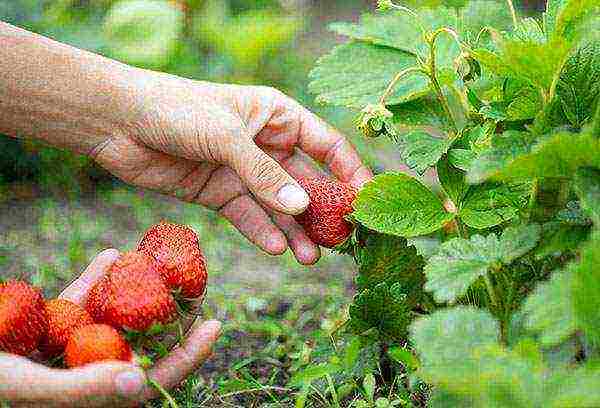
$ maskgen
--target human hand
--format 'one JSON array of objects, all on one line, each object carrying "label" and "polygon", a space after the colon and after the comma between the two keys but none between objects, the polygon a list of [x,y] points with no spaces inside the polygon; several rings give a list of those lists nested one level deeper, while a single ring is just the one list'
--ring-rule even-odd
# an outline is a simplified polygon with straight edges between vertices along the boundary
[{"label": "human hand", "polygon": [[160,191],[186,201],[200,204],[216,210],[230,221],[248,239],[268,253],[275,255],[282,254],[290,246],[300,264],[312,264],[318,260],[320,251],[290,215],[301,213],[308,204],[308,197],[295,180],[301,177],[314,177],[322,173],[309,158],[325,164],[338,179],[358,187],[370,178],[371,174],[347,139],[292,99],[272,88],[215,84],[195,81],[159,73],[139,71],[136,102],[139,120],[100,143],[92,150],[91,155],[101,165],[125,181],[135,185]]},{"label": "human hand", "polygon": [[[169,389],[175,386],[192,373],[210,356],[212,347],[220,335],[221,324],[217,321],[200,322],[196,321],[192,325],[183,344],[172,349],[168,356],[159,361],[150,369],[145,372],[132,362],[103,362],[72,369],[52,369],[36,363],[26,358],[10,354],[0,353],[0,401],[4,400],[9,402],[11,407],[58,407],[62,406],[77,407],[102,407],[135,406],[141,402],[158,396],[147,380],[154,380],[164,388]],[[119,255],[118,251],[110,249],[101,253],[95,258],[82,275],[63,291],[60,297],[70,300],[80,305],[84,304],[89,290],[107,271]]]}]

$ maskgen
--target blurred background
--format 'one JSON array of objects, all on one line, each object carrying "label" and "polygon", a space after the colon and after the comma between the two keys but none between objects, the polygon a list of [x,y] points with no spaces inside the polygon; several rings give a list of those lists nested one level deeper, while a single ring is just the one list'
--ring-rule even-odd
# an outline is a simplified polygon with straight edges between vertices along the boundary
[{"label": "blurred background", "polygon": [[[206,315],[226,321],[226,329],[217,354],[192,384],[216,384],[223,390],[246,375],[248,367],[261,384],[270,378],[276,365],[271,359],[279,353],[300,353],[319,331],[328,332],[342,316],[340,312],[352,293],[353,264],[347,259],[326,254],[316,267],[298,266],[291,256],[270,257],[251,246],[224,221],[208,210],[184,204],[151,192],[132,189],[118,181],[86,158],[29,141],[19,141],[0,135],[0,276],[27,279],[44,288],[47,296],[52,296],[81,271],[94,255],[104,248],[132,249],[147,226],[164,219],[193,226],[200,234],[210,273]],[[384,140],[365,144],[353,127],[354,112],[314,105],[312,96],[307,93],[307,75],[317,58],[328,51],[339,39],[327,31],[327,23],[340,20],[356,20],[361,13],[375,8],[375,1],[361,0],[0,0],[0,20],[133,65],[202,80],[274,86],[289,94],[339,128],[354,141],[367,163],[376,171],[397,167],[398,157],[392,152],[383,150]],[[462,0],[399,1],[404,4],[461,6]],[[533,12],[543,7],[543,1],[530,0],[519,3],[522,10]]]}]

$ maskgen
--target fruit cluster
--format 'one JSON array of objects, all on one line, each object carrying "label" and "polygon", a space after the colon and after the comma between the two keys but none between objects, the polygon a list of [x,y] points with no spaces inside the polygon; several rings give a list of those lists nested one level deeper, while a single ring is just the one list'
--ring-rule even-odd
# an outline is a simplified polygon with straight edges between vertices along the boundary
[{"label": "fruit cluster", "polygon": [[122,334],[133,332],[144,335],[157,333],[157,329],[178,319],[180,311],[191,302],[204,296],[207,278],[206,264],[196,233],[187,226],[165,223],[161,223],[152,227],[145,233],[136,250],[122,254],[109,269],[105,276],[94,285],[89,293],[84,307],[65,299],[44,300],[41,291],[21,281],[11,281],[0,284],[0,351],[26,356],[37,349],[48,359],[63,356],[66,366],[75,367],[98,361],[111,360],[131,361],[133,355],[131,347]]}]

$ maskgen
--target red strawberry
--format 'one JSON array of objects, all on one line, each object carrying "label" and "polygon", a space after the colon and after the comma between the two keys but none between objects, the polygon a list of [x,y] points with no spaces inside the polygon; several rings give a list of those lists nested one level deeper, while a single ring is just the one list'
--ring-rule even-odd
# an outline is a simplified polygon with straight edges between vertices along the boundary
[{"label": "red strawberry", "polygon": [[45,306],[48,319],[48,331],[46,336],[44,336],[39,346],[39,350],[50,356],[58,355],[62,353],[72,332],[76,329],[83,326],[89,325],[94,323],[89,313],[80,306],[66,299],[53,299],[46,302]]},{"label": "red strawberry", "polygon": [[145,331],[156,323],[168,323],[176,317],[176,305],[174,299],[166,285],[161,279],[161,274],[159,270],[162,266],[149,256],[140,252],[130,252],[122,254],[108,271],[106,286],[100,296],[106,297],[105,303],[101,305],[99,310],[93,313],[100,313],[100,320],[114,327],[139,331]]},{"label": "red strawberry", "polygon": [[104,323],[104,318],[107,298],[106,293],[108,293],[109,277],[106,275],[98,281],[89,291],[85,308],[92,318],[97,323]]},{"label": "red strawberry", "polygon": [[298,180],[309,196],[310,200],[309,206],[303,213],[295,216],[296,221],[302,226],[311,240],[324,247],[332,248],[346,240],[353,230],[353,225],[343,218],[353,211],[352,203],[356,196],[357,192],[355,188],[348,184],[339,182],[325,177],[321,178]]},{"label": "red strawberry", "polygon": [[138,250],[148,254],[164,265],[163,278],[169,288],[176,290],[180,290],[183,297],[196,298],[203,295],[206,287],[207,275],[206,263],[200,247],[197,234],[187,226],[163,222],[151,227],[144,235],[138,246]]},{"label": "red strawberry", "polygon": [[131,361],[132,356],[132,352],[130,347],[116,329],[104,324],[93,324],[81,327],[73,331],[66,345],[65,352],[65,361],[68,367],[76,367],[95,362],[110,360]]},{"label": "red strawberry", "polygon": [[0,284],[0,351],[26,356],[36,349],[41,339],[47,332],[48,325],[43,296],[39,290],[22,281],[11,281]]}]

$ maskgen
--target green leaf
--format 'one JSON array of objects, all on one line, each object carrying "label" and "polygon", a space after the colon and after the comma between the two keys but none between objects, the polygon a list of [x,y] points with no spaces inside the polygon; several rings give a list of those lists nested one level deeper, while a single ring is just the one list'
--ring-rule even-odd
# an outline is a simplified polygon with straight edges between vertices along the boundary
[{"label": "green leaf", "polygon": [[438,367],[446,367],[450,369],[458,362],[470,355],[473,349],[488,345],[493,345],[498,341],[499,331],[499,326],[496,320],[486,311],[464,306],[457,307],[440,310],[429,316],[417,319],[410,327],[410,339],[418,354],[421,364],[428,373],[434,371]]},{"label": "green leaf", "polygon": [[600,346],[600,268],[597,266],[600,265],[600,231],[596,231],[588,242],[581,251],[580,259],[579,263],[572,266],[574,275],[573,280],[573,289],[570,299],[573,303],[573,308],[576,320],[586,336],[586,338],[596,346]]},{"label": "green leaf", "polygon": [[421,367],[417,372],[419,377],[432,384],[437,389],[454,397],[458,397],[459,402],[469,400],[468,406],[485,407],[519,407],[540,406],[546,395],[541,371],[537,363],[514,352],[505,349],[498,344],[498,324],[487,311],[468,307],[457,307],[436,312],[431,316],[417,320],[411,328],[411,338],[422,361]]},{"label": "green leaf", "polygon": [[578,168],[586,166],[600,168],[600,139],[594,138],[588,130],[579,134],[574,134],[566,132],[560,132],[542,141],[532,148],[531,153],[519,155],[501,170],[495,174],[494,178],[501,180],[513,180],[539,178],[572,178]]},{"label": "green leaf", "polygon": [[463,198],[458,213],[458,217],[467,225],[473,228],[479,229],[483,229],[499,225],[516,217],[521,209],[527,205],[529,195],[532,187],[528,183],[512,184],[503,184],[486,182],[482,184],[476,185],[471,187]]},{"label": "green leaf", "polygon": [[393,114],[393,122],[399,130],[408,129],[418,126],[429,126],[444,130],[449,128],[449,123],[445,114],[438,100],[429,95],[398,105],[388,106],[388,108]]},{"label": "green leaf", "polygon": [[439,229],[446,223],[453,219],[454,215],[446,212],[440,199],[418,181],[405,174],[391,172],[377,176],[363,187],[358,194],[353,204],[355,210],[351,215],[366,227],[378,232],[405,237],[411,237],[428,234]]},{"label": "green leaf", "polygon": [[575,251],[581,243],[585,241],[589,234],[590,230],[590,226],[572,225],[556,222],[552,222],[544,225],[543,230],[542,238],[535,252],[536,259],[541,259],[550,256],[558,256],[570,251]]},{"label": "green leaf", "polygon": [[592,220],[597,227],[600,226],[600,169],[585,168],[585,167],[578,170],[575,176],[574,183],[575,190],[580,200],[581,207],[584,211]]},{"label": "green leaf", "polygon": [[470,187],[465,181],[465,173],[462,171],[454,167],[450,163],[450,157],[439,160],[437,167],[438,178],[442,187],[446,193],[451,199],[457,208],[461,207],[463,198],[467,193]]},{"label": "green leaf", "polygon": [[442,244],[437,254],[430,259],[425,268],[427,279],[425,290],[434,292],[434,297],[437,302],[452,302],[465,293],[468,288],[481,276],[486,274],[489,267],[493,265],[496,259],[490,256],[490,250],[498,245],[496,236],[491,234],[487,237],[476,235],[469,240],[458,238],[453,239]]},{"label": "green leaf", "polygon": [[541,227],[535,223],[530,225],[524,225],[506,228],[502,234],[497,252],[499,261],[505,264],[508,264],[532,250],[540,239]]},{"label": "green leaf", "polygon": [[554,39],[574,40],[579,35],[581,35],[581,31],[585,29],[585,24],[589,22],[593,18],[597,18],[600,8],[596,0],[573,0],[564,2],[556,7],[558,11],[552,33]]},{"label": "green leaf", "polygon": [[563,372],[559,371],[555,372],[551,380],[554,386],[547,388],[555,391],[547,393],[547,401],[542,405],[554,408],[583,408],[600,406],[600,394],[599,379],[600,371],[585,367],[576,370],[567,375]]},{"label": "green leaf", "polygon": [[531,135],[525,132],[513,131],[507,131],[499,135],[495,135],[492,142],[492,147],[482,151],[478,158],[474,161],[467,174],[467,180],[471,183],[479,183],[489,178],[496,173],[504,168],[508,163],[521,155],[528,153],[531,149],[532,144]]},{"label": "green leaf", "polygon": [[349,371],[354,368],[359,358],[361,349],[361,341],[359,337],[353,337],[346,348],[344,356],[344,365],[345,369]]},{"label": "green leaf", "polygon": [[453,302],[463,295],[472,284],[489,271],[497,268],[502,264],[508,264],[530,251],[536,245],[540,235],[540,228],[536,224],[527,226],[511,227],[506,229],[499,240],[493,233],[487,236],[475,235],[469,239],[455,238],[443,243],[437,254],[430,258],[424,270],[427,278],[425,289],[434,293],[435,300],[439,302]]},{"label": "green leaf", "polygon": [[494,52],[484,49],[477,49],[472,51],[471,55],[493,73],[500,76],[517,78],[525,80],[532,85],[547,91],[551,88],[554,77],[560,69],[570,49],[566,43],[558,41],[551,43],[540,43],[529,41],[525,42],[497,37],[496,45],[499,52]]},{"label": "green leaf", "polygon": [[400,141],[401,155],[403,160],[408,167],[412,169],[420,175],[422,175],[431,167],[435,166],[440,159],[448,150],[453,141],[450,140],[431,136],[426,131],[416,130],[408,133],[401,137]]},{"label": "green leaf", "polygon": [[515,99],[511,101],[506,110],[508,120],[517,121],[533,119],[543,107],[539,92],[534,89],[529,88],[520,93]]},{"label": "green leaf", "polygon": [[600,41],[596,41],[588,44],[579,49],[576,53],[569,58],[564,66],[556,86],[556,97],[560,102],[565,115],[573,126],[579,128],[592,119],[597,105],[600,94]]},{"label": "green leaf", "polygon": [[[361,108],[369,104],[376,104],[392,80],[400,71],[416,65],[415,57],[408,53],[391,48],[378,46],[362,42],[352,42],[334,48],[331,53],[319,59],[315,68],[311,71],[309,89],[313,93],[317,94],[317,100],[322,103],[357,108]],[[406,102],[423,96],[429,92],[428,80],[422,76],[416,74],[405,78],[395,87],[395,91],[386,99],[387,103],[391,105]]]},{"label": "green leaf", "polygon": [[322,363],[322,364],[310,366],[301,371],[297,373],[293,376],[288,384],[289,386],[296,387],[304,385],[308,385],[314,381],[329,375],[333,374],[342,370],[341,366],[337,364],[327,363]]},{"label": "green leaf", "polygon": [[364,245],[357,251],[356,258],[359,268],[359,273],[356,280],[358,290],[372,288],[383,282],[389,285],[400,284],[403,292],[408,295],[407,302],[413,306],[419,300],[422,294],[422,288],[425,280],[422,269],[425,261],[417,254],[415,247],[407,245],[406,239],[397,236],[374,233],[370,233],[364,241]]},{"label": "green leaf", "polygon": [[451,149],[448,153],[448,159],[450,164],[455,167],[466,172],[468,171],[472,164],[475,160],[477,156],[476,153],[471,150],[467,149]]},{"label": "green leaf", "polygon": [[352,333],[360,335],[371,329],[377,329],[379,333],[383,338],[390,337],[397,340],[403,339],[406,335],[408,326],[412,319],[410,311],[405,301],[406,297],[401,288],[398,284],[390,285],[385,283],[381,283],[370,289],[365,289],[355,296],[353,302],[349,308],[350,319],[348,323],[348,328]]},{"label": "green leaf", "polygon": [[539,341],[545,346],[551,346],[559,344],[568,338],[576,329],[575,316],[571,304],[571,285],[572,277],[570,271],[555,272],[551,280],[540,285],[533,292],[526,300],[523,306],[523,311],[526,315],[526,327],[531,330],[540,333]]},{"label": "green leaf", "polygon": [[406,348],[397,346],[395,347],[391,347],[388,351],[388,355],[395,361],[403,365],[412,371],[418,367],[418,362],[414,355],[413,355],[411,351]]},{"label": "green leaf", "polygon": [[420,27],[420,23],[428,33],[444,26],[452,26],[456,21],[454,13],[446,7],[437,7],[434,9],[426,8],[418,11],[418,19],[408,13],[396,11],[377,15],[369,14],[364,14],[358,24],[344,22],[331,24],[330,29],[337,33],[354,39],[394,48],[415,54],[423,49],[425,42]]}]

